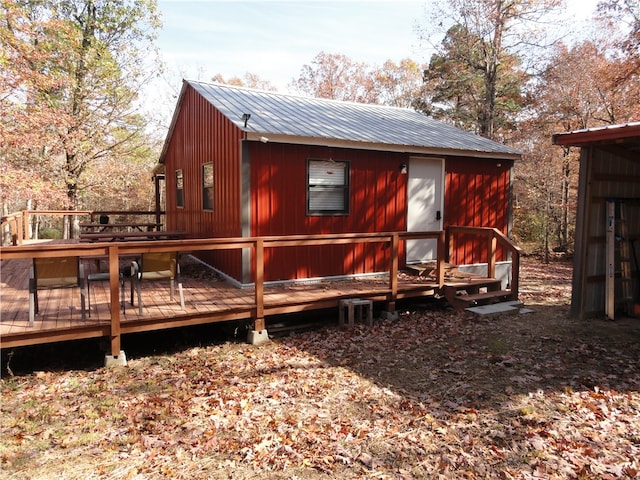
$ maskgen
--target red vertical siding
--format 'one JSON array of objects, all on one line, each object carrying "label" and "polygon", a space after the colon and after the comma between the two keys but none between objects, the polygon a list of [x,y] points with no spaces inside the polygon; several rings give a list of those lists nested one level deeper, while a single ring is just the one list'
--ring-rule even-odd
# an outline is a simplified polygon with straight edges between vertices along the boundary
[{"label": "red vertical siding", "polygon": [[[447,158],[446,163],[445,202],[445,214],[444,219],[445,227],[454,225],[461,226],[494,227],[508,235],[509,221],[510,189],[510,172],[513,162],[505,160],[494,160],[459,158]],[[466,264],[486,262],[487,248],[486,240],[471,241],[469,238],[457,237],[457,247],[454,257],[450,261],[457,264]]]},{"label": "red vertical siding", "polygon": [[[241,181],[240,176],[240,144],[242,132],[189,86],[184,97],[165,157],[166,177],[166,214],[167,229],[188,232],[190,237],[232,237],[241,235],[240,212]],[[207,258],[219,268],[233,276],[239,278],[241,266],[239,251],[231,252],[219,251]],[[214,194],[213,211],[204,211],[202,207],[202,185],[201,170],[203,163],[213,162],[214,178],[213,190]],[[184,208],[177,208],[175,193],[175,169],[183,169],[184,187]]]},{"label": "red vertical siding", "polygon": [[[408,161],[406,154],[383,152],[283,144],[264,144],[254,143],[251,148],[251,212],[252,236],[273,235],[314,234],[401,231],[406,229],[406,176],[399,173],[399,165]],[[354,246],[335,245],[330,247],[290,248],[265,252],[266,279],[273,280],[362,273],[388,270],[388,251],[380,244],[361,244]],[[350,211],[348,215],[326,216],[310,216],[306,214],[306,194],[307,158],[330,159],[350,162]]]}]

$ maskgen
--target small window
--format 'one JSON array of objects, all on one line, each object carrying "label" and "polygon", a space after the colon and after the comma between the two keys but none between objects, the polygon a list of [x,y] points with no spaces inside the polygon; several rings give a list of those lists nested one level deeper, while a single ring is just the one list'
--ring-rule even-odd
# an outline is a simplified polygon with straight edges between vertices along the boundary
[{"label": "small window", "polygon": [[316,160],[308,159],[308,166],[307,191],[307,213],[310,215],[341,215],[348,214],[349,210],[349,163],[345,161],[323,160]]},{"label": "small window", "polygon": [[202,180],[203,210],[213,210],[213,163],[209,163],[203,164],[202,169]]},{"label": "small window", "polygon": [[176,187],[176,207],[184,207],[184,200],[183,177],[183,169],[179,169],[175,171]]}]

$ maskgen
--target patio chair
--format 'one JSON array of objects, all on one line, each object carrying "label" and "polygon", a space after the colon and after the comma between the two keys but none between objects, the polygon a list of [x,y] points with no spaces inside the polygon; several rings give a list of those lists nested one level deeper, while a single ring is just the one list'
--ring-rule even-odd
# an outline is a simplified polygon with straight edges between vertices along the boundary
[{"label": "patio chair", "polygon": [[[170,298],[173,302],[174,296],[175,284],[178,287],[181,309],[185,309],[182,284],[180,280],[180,270],[177,252],[154,252],[152,253],[143,253],[138,266],[137,264],[137,275],[132,278],[132,290],[135,283],[137,293],[139,310],[139,315],[143,315],[143,304],[141,296],[141,285],[143,281],[150,280],[162,280],[166,279],[170,281]],[[132,293],[132,305],[133,303],[133,290]]]},{"label": "patio chair", "polygon": [[84,274],[82,265],[78,256],[72,256],[68,257],[58,257],[34,258],[29,274],[29,327],[34,325],[35,314],[39,313],[38,290],[79,287],[81,299],[81,315],[83,322],[85,319],[85,297],[86,293],[84,279]]},{"label": "patio chair", "polygon": [[[126,309],[125,292],[124,288],[125,278],[132,278],[137,275],[137,262],[132,262],[131,266],[125,267],[121,267],[119,270],[119,282],[121,297],[121,306],[123,313],[126,313]],[[91,317],[91,283],[98,281],[110,281],[110,272],[98,272],[87,275],[88,310],[89,317]],[[132,295],[131,303],[133,304],[133,297]]]}]

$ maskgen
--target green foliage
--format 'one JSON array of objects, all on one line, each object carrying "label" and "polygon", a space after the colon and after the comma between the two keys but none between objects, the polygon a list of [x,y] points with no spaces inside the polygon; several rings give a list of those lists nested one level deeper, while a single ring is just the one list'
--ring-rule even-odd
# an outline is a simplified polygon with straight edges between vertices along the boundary
[{"label": "green foliage", "polygon": [[514,216],[513,237],[519,243],[530,243],[541,244],[544,242],[545,226],[545,217],[538,210],[522,209],[518,209]]},{"label": "green foliage", "polygon": [[[518,57],[503,51],[497,59],[495,79],[489,79],[489,70],[493,67],[487,63],[486,53],[491,48],[482,37],[470,31],[462,25],[457,24],[451,27],[443,41],[439,52],[433,54],[428,68],[424,73],[424,85],[421,109],[436,118],[442,119],[463,129],[490,136],[490,131],[514,129],[516,116],[520,111],[523,101],[521,93],[525,80]],[[492,109],[490,126],[487,114],[488,108]]]},{"label": "green foliage", "polygon": [[42,239],[58,239],[62,238],[62,233],[59,229],[49,228],[43,228],[39,230],[39,238]]}]

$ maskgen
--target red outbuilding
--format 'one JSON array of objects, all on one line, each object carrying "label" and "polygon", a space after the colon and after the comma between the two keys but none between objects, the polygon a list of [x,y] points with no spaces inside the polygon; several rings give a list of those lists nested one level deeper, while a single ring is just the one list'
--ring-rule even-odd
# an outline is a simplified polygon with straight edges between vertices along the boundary
[{"label": "red outbuilding", "polygon": [[[314,234],[441,230],[452,225],[494,227],[509,235],[511,223],[511,194],[512,166],[521,153],[512,148],[434,120],[418,112],[407,109],[287,95],[232,86],[184,81],[157,170],[166,176],[166,229],[187,232],[189,237],[245,237]],[[386,269],[385,251],[365,243],[356,246],[334,245],[265,251],[265,281],[277,281],[366,274]],[[206,261],[231,280],[241,284],[252,283],[250,252],[236,251],[215,251]],[[404,263],[424,262],[436,257],[435,242],[413,240],[400,247]],[[461,244],[455,254],[458,265],[478,262],[485,244],[472,245]]]}]

